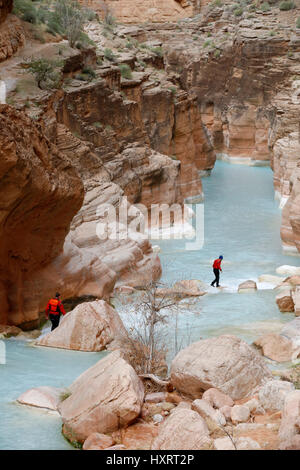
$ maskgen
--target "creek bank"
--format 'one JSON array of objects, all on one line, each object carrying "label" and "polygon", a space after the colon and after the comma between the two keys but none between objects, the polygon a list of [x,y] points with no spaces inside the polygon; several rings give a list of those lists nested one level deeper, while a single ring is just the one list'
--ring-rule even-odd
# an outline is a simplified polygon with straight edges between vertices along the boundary
[{"label": "creek bank", "polygon": [[[236,388],[231,389],[236,398],[208,385],[205,393],[200,386],[195,394],[195,386],[189,390],[185,387],[183,394],[181,385],[177,386],[177,377],[173,381],[171,373],[171,384],[178,389],[172,392],[157,392],[146,396],[143,384],[134,371],[124,360],[119,351],[114,351],[86,371],[61,394],[58,407],[63,423],[63,432],[73,445],[80,445],[86,450],[101,450],[120,444],[124,449],[181,450],[227,449],[227,444],[220,441],[230,434],[233,440],[233,446],[242,449],[273,449],[291,446],[295,447],[298,437],[296,424],[300,414],[293,410],[293,421],[287,425],[287,419],[281,420],[281,412],[286,416],[289,412],[289,402],[298,398],[292,383],[272,378],[269,372],[264,370],[263,374],[241,393],[237,381]],[[248,345],[241,345],[239,338],[225,337],[226,341],[237,341],[240,347],[231,352],[224,343],[224,337],[210,339],[219,344],[229,362],[242,364],[248,375],[252,374],[254,365]],[[218,368],[220,362],[216,354],[210,360],[211,368]],[[33,406],[38,406],[37,402],[41,403],[38,398],[30,401]],[[48,387],[43,387],[39,390],[48,392]],[[245,357],[245,346],[248,352]],[[277,435],[280,427],[281,434]],[[197,342],[195,347],[200,348]],[[29,391],[27,396],[34,392]]]}]

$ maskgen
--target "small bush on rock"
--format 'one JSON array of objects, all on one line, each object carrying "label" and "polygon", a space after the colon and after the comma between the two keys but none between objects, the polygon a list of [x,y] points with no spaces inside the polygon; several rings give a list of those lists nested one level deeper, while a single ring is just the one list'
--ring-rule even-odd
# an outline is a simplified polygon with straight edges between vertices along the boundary
[{"label": "small bush on rock", "polygon": [[52,89],[58,87],[61,79],[61,74],[56,71],[56,68],[61,66],[62,64],[61,62],[44,58],[40,58],[36,59],[32,58],[26,61],[27,68],[34,76],[38,86],[41,89]]},{"label": "small bush on rock", "polygon": [[107,60],[112,61],[114,61],[115,57],[115,56],[112,51],[111,49],[107,48],[104,51],[104,56]]},{"label": "small bush on rock", "polygon": [[280,3],[279,8],[282,11],[287,11],[295,8],[295,3],[293,1],[289,0],[288,1],[284,1]]},{"label": "small bush on rock", "polygon": [[265,12],[270,10],[271,8],[268,2],[264,2],[261,6],[261,8],[260,6],[261,11]]},{"label": "small bush on rock", "polygon": [[20,17],[23,20],[30,23],[35,24],[38,22],[38,16],[37,9],[34,5],[30,0],[15,0],[14,3],[14,8],[13,13]]},{"label": "small bush on rock", "polygon": [[132,72],[130,67],[126,64],[120,64],[119,67],[121,74],[122,78],[129,79],[133,78],[132,77]]}]

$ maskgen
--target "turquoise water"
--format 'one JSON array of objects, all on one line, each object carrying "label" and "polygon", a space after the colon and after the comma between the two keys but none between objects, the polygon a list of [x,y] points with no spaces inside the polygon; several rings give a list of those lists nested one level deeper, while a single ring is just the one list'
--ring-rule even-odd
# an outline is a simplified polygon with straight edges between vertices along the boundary
[{"label": "turquoise water", "polygon": [[278,206],[278,201],[274,201],[273,176],[272,170],[267,167],[251,167],[218,161],[210,177],[202,178],[205,197],[204,206],[204,247],[197,251],[185,251],[185,240],[170,240],[155,241],[161,248],[160,258],[163,266],[163,281],[170,283],[180,279],[200,279],[209,283],[213,280],[211,262],[220,255],[224,255],[223,266],[223,274],[221,274],[221,285],[236,289],[239,283],[248,279],[256,279],[263,274],[276,274],[275,269],[279,266],[285,264],[300,266],[300,258],[282,254],[280,235],[281,212]]},{"label": "turquoise water", "polygon": [[[250,167],[218,161],[210,177],[202,178],[205,197],[204,206],[204,247],[196,251],[186,251],[184,240],[155,241],[161,248],[160,257],[163,269],[162,281],[169,285],[180,279],[199,279],[209,284],[214,278],[212,271],[212,261],[222,254],[224,258],[222,265],[223,270],[220,283],[224,290],[210,288],[209,293],[186,306],[181,305],[181,312],[177,316],[178,335],[183,344],[222,334],[235,334],[250,343],[261,334],[271,332],[279,332],[285,322],[293,318],[293,315],[280,313],[275,302],[276,291],[267,284],[258,284],[262,289],[252,293],[237,294],[238,285],[245,280],[252,279],[256,281],[261,274],[276,275],[276,268],[284,264],[300,266],[300,258],[282,254],[280,235],[281,212],[274,198],[272,169],[266,167]],[[175,349],[170,345],[170,359]],[[174,326],[175,319],[168,328],[170,332]]]},{"label": "turquoise water", "polygon": [[87,353],[39,347],[33,347],[27,342],[12,339],[5,340],[6,350],[6,364],[0,364],[0,449],[13,450],[41,450],[74,449],[61,435],[61,420],[59,416],[31,407],[16,404],[15,400],[22,393],[30,388],[45,385],[57,387],[68,387],[81,373],[103,357],[104,353]]},{"label": "turquoise water", "polygon": [[[300,266],[300,258],[282,255],[280,239],[280,211],[274,197],[272,172],[269,168],[238,166],[218,161],[210,177],[203,179],[205,198],[205,240],[203,249],[196,251],[185,251],[185,241],[176,240],[156,242],[161,248],[160,256],[163,268],[163,281],[169,284],[181,279],[200,279],[210,284],[212,278],[211,261],[222,253],[224,260],[221,281],[224,290],[213,289],[210,293],[196,300],[182,301],[177,314],[170,315],[167,329],[170,360],[175,351],[175,322],[177,317],[177,345],[184,347],[190,342],[224,333],[235,334],[249,342],[263,333],[280,330],[283,323],[291,319],[292,315],[279,313],[275,301],[276,292],[271,289],[260,290],[255,293],[240,294],[234,293],[239,283],[248,279],[256,279],[262,274],[276,274],[275,268],[283,264]],[[56,415],[16,404],[15,400],[21,393],[33,387],[44,385],[66,387],[85,370],[99,360],[106,353],[89,353],[33,347],[27,342],[12,339],[5,341],[7,352],[7,363],[0,366],[0,449],[73,449],[61,435],[61,419]],[[126,313],[124,308],[119,308],[126,325]]]}]

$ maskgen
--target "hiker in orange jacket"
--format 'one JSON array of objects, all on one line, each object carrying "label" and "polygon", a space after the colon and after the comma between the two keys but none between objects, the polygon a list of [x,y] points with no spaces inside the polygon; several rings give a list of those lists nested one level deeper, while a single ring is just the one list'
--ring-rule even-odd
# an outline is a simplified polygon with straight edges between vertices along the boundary
[{"label": "hiker in orange jacket", "polygon": [[52,324],[51,332],[52,331],[58,327],[60,319],[60,314],[65,315],[66,313],[62,303],[61,304],[60,298],[60,294],[58,293],[57,292],[55,298],[50,299],[47,305],[45,313],[46,313],[46,318],[48,319],[49,318]]},{"label": "hiker in orange jacket", "polygon": [[219,281],[220,271],[222,271],[221,265],[222,259],[223,261],[223,257],[221,254],[218,259],[214,260],[213,266],[213,270],[215,277],[214,281],[211,284],[211,286],[214,286],[215,282],[217,285],[218,288],[219,286]]}]

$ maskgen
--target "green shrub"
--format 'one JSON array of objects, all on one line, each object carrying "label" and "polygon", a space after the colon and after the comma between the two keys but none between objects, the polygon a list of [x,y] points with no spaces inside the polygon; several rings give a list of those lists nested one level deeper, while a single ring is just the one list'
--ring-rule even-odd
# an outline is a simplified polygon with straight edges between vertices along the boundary
[{"label": "green shrub", "polygon": [[129,40],[128,39],[125,45],[126,48],[128,49],[132,49],[134,47],[131,41]]},{"label": "green shrub", "polygon": [[296,27],[299,28],[300,28],[300,17],[298,17],[296,21]]},{"label": "green shrub", "polygon": [[101,123],[102,122],[94,122],[92,125],[97,128],[102,128],[103,127]]},{"label": "green shrub", "polygon": [[53,17],[56,21],[61,27],[68,40],[71,47],[74,47],[77,41],[80,40],[80,37],[83,32],[83,27],[86,20],[84,13],[84,11],[76,1],[72,0],[57,0],[54,7]]},{"label": "green shrub", "polygon": [[210,40],[206,40],[203,45],[203,47],[207,47],[211,45],[212,43],[212,41]]},{"label": "green shrub", "polygon": [[94,70],[94,68],[93,70],[90,66],[86,66],[82,69],[82,73],[85,75],[88,75],[89,76],[91,80],[95,78],[96,78],[96,74]]},{"label": "green shrub", "polygon": [[243,9],[241,8],[236,8],[234,11],[234,15],[237,17],[242,16],[243,12]]},{"label": "green shrub", "polygon": [[15,0],[14,2],[14,6],[13,13],[20,17],[23,20],[30,23],[35,24],[38,22],[38,14],[36,6],[29,0]]},{"label": "green shrub", "polygon": [[214,53],[214,57],[217,58],[219,58],[221,55],[221,51],[218,49],[216,49]]},{"label": "green shrub", "polygon": [[107,47],[104,51],[104,56],[107,60],[112,61],[114,61],[115,57],[115,56],[112,50],[108,48]]},{"label": "green shrub", "polygon": [[119,68],[121,73],[121,76],[126,79],[131,79],[132,77],[132,72],[130,66],[126,64],[119,64]]},{"label": "green shrub", "polygon": [[161,47],[154,47],[150,48],[151,53],[152,52],[159,57],[163,57],[163,51]]},{"label": "green shrub", "polygon": [[60,397],[60,401],[64,401],[65,400],[71,396],[71,392],[69,390],[65,390],[67,391],[61,392],[59,399]]},{"label": "green shrub", "polygon": [[104,21],[105,24],[110,26],[114,26],[116,24],[116,20],[112,14],[113,13],[108,12],[105,16]]},{"label": "green shrub", "polygon": [[170,90],[172,94],[175,95],[177,94],[177,88],[175,87],[169,87],[168,90],[169,88],[169,92]]},{"label": "green shrub", "polygon": [[58,87],[61,79],[61,73],[58,73],[55,69],[63,64],[61,62],[44,58],[40,58],[36,59],[32,58],[26,61],[27,68],[34,76],[37,84],[40,89],[50,89]]},{"label": "green shrub", "polygon": [[261,8],[260,6],[261,11],[265,12],[270,10],[271,8],[268,2],[264,2],[261,6]]},{"label": "green shrub", "polygon": [[286,0],[288,1],[284,1],[280,3],[279,8],[282,11],[287,11],[295,8],[295,3],[291,0]]}]

